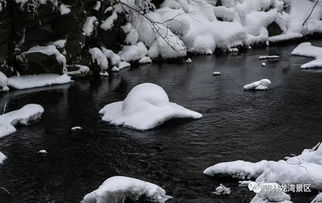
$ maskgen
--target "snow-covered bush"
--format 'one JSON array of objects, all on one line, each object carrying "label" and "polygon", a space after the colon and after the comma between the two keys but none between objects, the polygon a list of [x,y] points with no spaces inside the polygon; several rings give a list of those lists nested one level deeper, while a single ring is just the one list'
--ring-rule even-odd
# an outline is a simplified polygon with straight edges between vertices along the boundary
[{"label": "snow-covered bush", "polygon": [[203,117],[201,114],[187,109],[174,103],[170,102],[167,93],[159,86],[154,84],[148,83],[143,83],[133,88],[128,94],[124,101],[115,102],[107,105],[98,112],[103,115],[102,120],[114,125],[127,127],[139,130],[146,130],[154,128],[162,124],[166,121],[175,118],[191,118],[195,119]]},{"label": "snow-covered bush", "polygon": [[306,43],[302,43],[295,48],[292,52],[291,54],[294,55],[309,57],[315,58],[315,60],[309,62],[302,65],[301,64],[301,68],[307,69],[305,68],[321,68],[322,66],[322,48],[320,47],[312,46],[312,44],[308,42],[304,42]]}]

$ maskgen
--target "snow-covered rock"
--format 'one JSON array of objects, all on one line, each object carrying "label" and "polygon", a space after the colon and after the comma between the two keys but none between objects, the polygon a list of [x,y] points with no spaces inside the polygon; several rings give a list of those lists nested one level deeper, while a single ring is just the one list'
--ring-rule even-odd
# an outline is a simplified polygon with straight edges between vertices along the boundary
[{"label": "snow-covered rock", "polygon": [[7,156],[1,152],[0,153],[0,164],[4,164],[3,163],[7,158]]},{"label": "snow-covered rock", "polygon": [[213,194],[218,195],[224,195],[228,194],[227,195],[231,193],[231,189],[227,187],[223,186],[225,185],[220,184],[216,189],[213,193],[212,191]]},{"label": "snow-covered rock", "polygon": [[82,65],[81,65],[76,64],[72,66],[79,68],[77,69],[79,70],[69,71],[68,70],[67,75],[72,76],[83,76],[88,74],[90,70],[89,67]]},{"label": "snow-covered rock", "polygon": [[71,83],[72,81],[70,77],[71,76],[66,75],[48,74],[42,74],[38,75],[17,76],[10,77],[8,80],[8,86],[9,86],[15,89],[25,89],[41,87],[55,85]]},{"label": "snow-covered rock", "polygon": [[322,203],[322,193],[319,193],[312,201],[311,203]]},{"label": "snow-covered rock", "polygon": [[88,16],[84,24],[82,30],[83,28],[83,34],[88,37],[90,37],[93,33],[96,25],[98,21],[96,17],[94,16],[90,16],[89,18]]},{"label": "snow-covered rock", "polygon": [[266,183],[289,184],[310,184],[310,189],[322,190],[322,146],[320,143],[311,149],[305,149],[300,155],[291,157],[285,157],[286,160],[274,161],[269,161],[263,160],[259,162],[253,163],[239,160],[237,161],[219,163],[204,170],[204,174],[212,176],[219,175],[228,175],[240,179],[255,179],[255,183]]},{"label": "snow-covered rock", "polygon": [[124,101],[115,102],[107,105],[98,112],[103,115],[102,120],[114,125],[127,127],[132,128],[139,130],[146,130],[154,128],[160,125],[166,121],[175,118],[193,118],[195,119],[203,117],[201,114],[187,109],[174,103],[170,102],[167,93],[159,86],[154,84],[148,83],[144,83],[135,87],[131,90],[127,96]]},{"label": "snow-covered rock", "polygon": [[267,90],[269,85],[271,85],[271,81],[267,79],[263,79],[246,85],[243,87],[245,90]]},{"label": "snow-covered rock", "polygon": [[62,15],[66,15],[70,13],[71,12],[70,5],[61,4],[59,7],[60,14]]},{"label": "snow-covered rock", "polygon": [[44,111],[43,107],[37,104],[28,104],[21,108],[21,109],[9,112],[0,116],[0,138],[8,135],[13,133],[17,130],[14,126],[19,124],[22,125],[28,125],[39,120]]},{"label": "snow-covered rock", "polygon": [[76,127],[72,127],[71,130],[74,131],[78,131],[84,129],[80,126],[74,126]]},{"label": "snow-covered rock", "polygon": [[315,60],[309,62],[302,65],[301,64],[301,68],[305,69],[310,68],[321,68],[322,66],[322,48],[320,47],[313,46],[311,43],[307,42],[299,44],[294,50],[293,50],[291,54],[294,55],[309,57],[315,58]]},{"label": "snow-covered rock", "polygon": [[108,61],[106,57],[103,52],[99,48],[95,47],[89,50],[89,54],[90,53],[92,58],[92,62],[98,63],[96,64],[100,67],[101,71],[106,71],[108,68]]},{"label": "snow-covered rock", "polygon": [[147,56],[148,52],[148,51],[145,45],[141,42],[140,42],[135,45],[125,46],[123,48],[118,54],[122,60],[130,62],[133,61],[137,61],[146,56]]},{"label": "snow-covered rock", "polygon": [[111,29],[113,26],[114,21],[118,18],[118,16],[116,12],[113,12],[112,15],[105,19],[100,26],[100,28],[106,31],[107,30]]},{"label": "snow-covered rock", "polygon": [[222,75],[222,73],[217,71],[216,71],[211,74],[214,76],[218,76]]},{"label": "snow-covered rock", "polygon": [[47,154],[47,151],[45,150],[40,150],[36,153],[41,154]]},{"label": "snow-covered rock", "polygon": [[35,46],[31,48],[22,54],[26,55],[34,53],[40,53],[45,55],[50,56],[54,55],[57,61],[58,62],[63,65],[63,72],[67,72],[67,68],[66,59],[64,55],[59,52],[55,45],[50,45],[46,46]]},{"label": "snow-covered rock", "polygon": [[142,197],[151,202],[155,202],[164,203],[168,199],[172,197],[167,196],[165,190],[158,186],[152,183],[133,178],[121,176],[115,176],[105,180],[103,184],[96,190],[88,194],[83,198],[82,203],[95,203],[93,202],[102,203],[111,203],[122,202],[126,199],[130,199],[134,201],[138,200]]},{"label": "snow-covered rock", "polygon": [[8,84],[8,80],[7,76],[0,71],[0,91],[8,91],[9,89],[7,85]]}]

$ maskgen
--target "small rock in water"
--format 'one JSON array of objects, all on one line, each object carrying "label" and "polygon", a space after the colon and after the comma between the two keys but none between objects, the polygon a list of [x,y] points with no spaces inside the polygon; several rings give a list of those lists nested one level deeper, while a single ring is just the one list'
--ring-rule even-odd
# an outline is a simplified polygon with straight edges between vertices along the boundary
[{"label": "small rock in water", "polygon": [[220,72],[213,72],[214,73],[211,75],[215,76],[219,76],[223,74]]},{"label": "small rock in water", "polygon": [[231,189],[227,187],[223,186],[225,185],[220,184],[220,187],[219,185],[213,193],[212,191],[212,194],[219,195],[223,195],[227,194],[227,195],[231,193]]},{"label": "small rock in water", "polygon": [[38,153],[41,154],[47,154],[47,151],[45,150],[39,150]]},{"label": "small rock in water", "polygon": [[267,66],[265,65],[267,64],[263,62],[261,65],[263,67]]},{"label": "small rock in water", "polygon": [[72,127],[71,130],[74,131],[82,130],[83,128],[79,126],[74,126],[76,127]]},{"label": "small rock in water", "polygon": [[191,63],[192,62],[191,58],[189,58],[185,61],[188,63]]}]

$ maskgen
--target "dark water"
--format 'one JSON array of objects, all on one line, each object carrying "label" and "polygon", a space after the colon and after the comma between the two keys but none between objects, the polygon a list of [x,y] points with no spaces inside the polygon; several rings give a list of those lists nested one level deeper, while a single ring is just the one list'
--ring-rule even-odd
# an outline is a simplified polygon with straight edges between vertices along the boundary
[{"label": "dark water", "polygon": [[[79,202],[84,195],[95,189],[107,178],[117,175],[131,176],[158,184],[176,198],[168,202],[249,202],[254,195],[245,188],[238,187],[237,181],[206,177],[201,173],[205,168],[219,162],[241,159],[251,161],[258,161],[263,159],[278,160],[293,153],[297,154],[322,140],[322,73],[300,70],[298,66],[312,59],[290,56],[290,52],[296,45],[287,46],[248,51],[242,54],[216,57],[212,56],[194,56],[192,64],[152,64],[125,70],[108,78],[104,78],[100,81],[78,80],[72,84],[54,87],[12,92],[1,96],[0,109],[8,102],[7,111],[19,108],[28,103],[37,103],[44,106],[45,112],[40,123],[27,127],[20,127],[17,132],[0,140],[0,150],[9,157],[0,168],[0,186],[7,188],[12,196],[7,198],[2,194],[3,201],[22,202]],[[163,87],[172,101],[202,113],[204,117],[199,120],[173,120],[158,128],[145,132],[140,132],[113,126],[100,122],[98,111],[106,104],[124,99],[132,87],[143,82],[153,82]],[[271,79],[272,85],[270,91],[260,92],[246,92],[242,90],[243,85],[263,78]],[[210,194],[220,182],[233,189],[230,196],[217,196]],[[257,56],[276,53],[282,57],[279,61],[267,61],[267,66],[263,68]],[[294,202],[310,202],[315,194],[298,195],[293,195]],[[80,133],[71,135],[70,128],[79,125],[85,129]],[[41,156],[36,152],[45,148],[48,152],[48,156]],[[224,74],[219,77],[212,77],[212,71],[219,71]],[[314,44],[322,46],[322,41],[315,41]]]}]

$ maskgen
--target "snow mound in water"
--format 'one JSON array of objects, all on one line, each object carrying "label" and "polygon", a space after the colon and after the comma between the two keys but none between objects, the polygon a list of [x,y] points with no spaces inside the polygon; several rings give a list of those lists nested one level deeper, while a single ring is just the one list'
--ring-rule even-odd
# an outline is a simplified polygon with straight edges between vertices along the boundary
[{"label": "snow mound in water", "polygon": [[255,179],[255,182],[260,183],[294,184],[311,184],[309,189],[313,189],[322,190],[322,146],[318,144],[311,149],[305,149],[300,155],[292,157],[287,157],[286,160],[274,161],[268,161],[264,160],[256,163],[247,162],[238,160],[238,161],[219,163],[206,169],[204,172],[204,174],[212,176],[217,175],[229,175],[236,178],[243,179]]},{"label": "snow mound in water", "polygon": [[279,203],[293,203],[289,200],[291,199],[289,195],[283,192],[271,192],[263,190],[260,193],[256,194],[254,198],[252,199],[250,203],[266,203],[270,202]]},{"label": "snow mound in water", "polygon": [[146,130],[154,128],[160,125],[166,121],[175,118],[193,118],[195,119],[203,117],[200,113],[189,110],[181,106],[174,103],[170,102],[167,94],[160,86],[150,83],[143,83],[133,88],[127,96],[124,101],[117,102],[106,105],[99,113],[103,115],[102,120],[109,122],[114,125],[128,127],[133,128],[139,130]]},{"label": "snow mound in water", "polygon": [[293,55],[309,57],[315,58],[315,60],[309,62],[302,65],[301,64],[301,68],[305,69],[312,68],[321,68],[322,66],[322,48],[320,47],[312,46],[312,44],[308,42],[307,42],[299,44],[291,53]]},{"label": "snow mound in water", "polygon": [[267,90],[269,85],[271,85],[271,81],[267,79],[263,79],[246,85],[244,87],[245,90]]},{"label": "snow mound in water", "polygon": [[157,202],[162,203],[171,197],[166,195],[165,190],[158,186],[152,183],[146,182],[138,179],[121,176],[115,176],[105,180],[103,184],[96,190],[86,195],[82,201],[82,203],[93,203],[97,202],[104,203],[110,203],[123,202],[126,198],[130,199],[134,201],[139,199],[140,197],[144,197],[148,200],[152,202]]},{"label": "snow mound in water", "polygon": [[9,112],[3,115],[0,115],[0,138],[15,132],[16,130],[17,129],[13,126],[20,124],[21,125],[28,125],[34,122],[39,120],[44,111],[43,107],[37,104],[28,104],[21,108],[21,109]]}]

